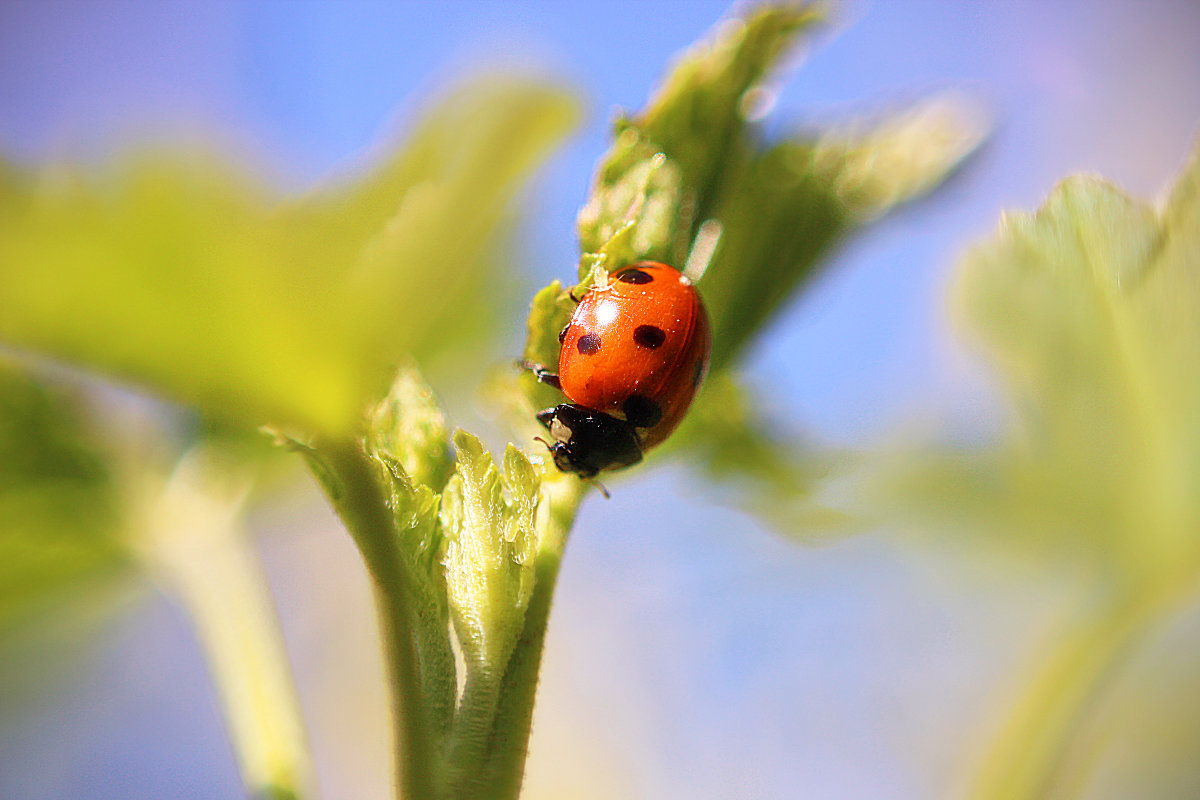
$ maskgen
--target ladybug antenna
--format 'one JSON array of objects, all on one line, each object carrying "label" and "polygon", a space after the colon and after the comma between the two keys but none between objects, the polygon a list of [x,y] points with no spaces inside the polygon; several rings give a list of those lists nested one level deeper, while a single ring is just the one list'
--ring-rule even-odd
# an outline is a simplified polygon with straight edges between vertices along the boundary
[{"label": "ladybug antenna", "polygon": [[589,481],[598,488],[607,501],[611,499],[611,495],[604,485],[600,482],[594,478]]}]

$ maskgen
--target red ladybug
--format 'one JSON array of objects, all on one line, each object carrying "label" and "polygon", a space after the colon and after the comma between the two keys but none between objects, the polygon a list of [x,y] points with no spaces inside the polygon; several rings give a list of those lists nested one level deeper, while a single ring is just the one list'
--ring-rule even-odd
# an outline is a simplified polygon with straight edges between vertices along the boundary
[{"label": "red ladybug", "polygon": [[602,470],[629,466],[640,461],[644,450],[664,440],[682,419],[707,371],[711,344],[707,314],[697,290],[685,276],[666,264],[646,261],[633,264],[612,274],[606,287],[593,286],[580,301],[569,324],[559,333],[561,345],[557,375],[538,365],[526,364],[544,382],[561,389],[570,401],[539,413],[538,418],[549,431],[552,441],[548,445],[558,468],[590,479]]}]

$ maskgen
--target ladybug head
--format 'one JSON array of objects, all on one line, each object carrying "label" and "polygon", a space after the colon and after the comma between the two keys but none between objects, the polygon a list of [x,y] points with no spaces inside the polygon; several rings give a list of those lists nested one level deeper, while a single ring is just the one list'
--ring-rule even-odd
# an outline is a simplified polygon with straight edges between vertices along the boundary
[{"label": "ladybug head", "polygon": [[634,427],[626,421],[602,412],[592,410],[576,404],[561,404],[539,413],[537,417],[548,430],[553,441],[547,444],[558,468],[565,472],[572,472],[585,479],[593,477],[601,470],[630,466],[642,460],[642,452]]}]

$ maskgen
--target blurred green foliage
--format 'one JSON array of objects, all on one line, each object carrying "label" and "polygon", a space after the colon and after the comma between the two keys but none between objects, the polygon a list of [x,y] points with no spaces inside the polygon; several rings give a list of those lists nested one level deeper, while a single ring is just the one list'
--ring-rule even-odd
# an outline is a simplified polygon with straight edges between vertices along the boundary
[{"label": "blurred green foliage", "polygon": [[1072,796],[1084,787],[1097,756],[1080,752],[1092,711],[1133,650],[1168,616],[1195,599],[1200,582],[1200,379],[1194,369],[1200,346],[1200,150],[1158,207],[1137,201],[1109,182],[1093,177],[1072,177],[1055,188],[1039,212],[1006,214],[995,238],[972,249],[963,260],[952,298],[961,326],[987,359],[1008,402],[1007,427],[991,446],[900,453],[879,468],[880,517],[942,531],[987,533],[995,546],[986,550],[1048,556],[1068,568],[1084,563],[1094,581],[1077,619],[1036,656],[1021,694],[1014,700],[980,768],[971,796],[1000,799]]},{"label": "blurred green foliage", "polygon": [[1200,350],[1200,246],[1200,161],[1194,156],[1160,208],[1136,201],[1108,182],[1086,176],[1063,181],[1036,214],[1007,214],[995,239],[975,247],[964,259],[952,299],[958,321],[994,369],[1010,410],[1008,430],[994,449],[906,457],[891,494],[902,506],[956,519],[1041,552],[1056,550],[1089,555],[1113,578],[1133,578],[1199,555],[1200,495],[1194,490],[1200,477],[1200,380],[1189,367]]},{"label": "blurred green foliage", "polygon": [[402,352],[420,355],[482,339],[489,248],[519,181],[569,129],[578,115],[577,103],[561,91],[531,83],[494,80],[468,86],[449,96],[420,122],[404,148],[355,179],[290,202],[276,202],[249,174],[212,156],[194,152],[135,152],[98,170],[54,166],[29,176],[7,166],[0,196],[0,335],[7,341],[142,383],[198,408],[252,426],[272,421],[335,434],[356,428],[363,408],[385,392],[391,367]]},{"label": "blurred green foliage", "polygon": [[19,699],[27,702],[41,694],[33,692],[75,661],[63,656],[88,638],[117,608],[130,564],[113,539],[121,520],[121,500],[105,443],[80,403],[81,394],[67,383],[37,379],[8,360],[0,358],[0,687],[24,686],[21,692],[5,692],[11,712]]},{"label": "blurred green foliage", "polygon": [[0,500],[0,628],[0,633],[28,620],[33,611],[56,600],[63,591],[119,567],[121,560],[111,538],[118,525],[119,503],[106,455],[72,391],[39,381],[10,363],[0,361]]},{"label": "blurred green foliage", "polygon": [[743,144],[743,158],[730,164],[722,192],[715,202],[715,216],[722,224],[722,239],[699,285],[708,301],[714,332],[714,371],[731,365],[752,338],[812,276],[837,243],[897,205],[920,196],[936,186],[981,142],[988,129],[981,112],[964,98],[949,94],[928,99],[904,112],[875,123],[860,123],[747,149],[754,141]]},{"label": "blurred green foliage", "polygon": [[726,371],[709,378],[704,401],[695,405],[676,434],[688,449],[684,455],[706,481],[705,497],[744,507],[778,530],[796,538],[814,539],[858,528],[849,512],[827,507],[817,495],[822,480],[851,464],[849,454],[832,452],[829,448],[806,443],[794,425],[782,420],[768,420],[768,414],[755,404],[753,394]]},{"label": "blurred green foliage", "polygon": [[[193,408],[206,422],[186,437],[194,452],[241,453],[241,431],[270,423],[281,441],[303,454],[363,554],[378,600],[396,712],[401,791],[415,797],[513,797],[519,789],[550,601],[568,530],[588,486],[509,445],[501,469],[474,434],[449,429],[417,367],[442,357],[471,358],[492,338],[491,299],[506,279],[497,252],[516,190],[578,116],[574,99],[541,83],[492,78],[452,92],[421,119],[401,148],[348,180],[281,202],[246,170],[209,154],[184,150],[137,150],[95,169],[57,165],[31,173],[0,162],[0,337],[14,345],[148,387]],[[714,324],[714,375],[671,448],[768,520],[789,528],[841,522],[836,515],[807,507],[812,484],[828,467],[767,421],[731,371],[735,361],[837,242],[871,219],[934,186],[979,143],[985,128],[965,104],[943,97],[873,125],[765,141],[758,121],[772,104],[768,81],[779,62],[821,18],[809,4],[784,3],[747,8],[683,56],[644,112],[621,118],[579,223],[584,283],[638,258],[657,258],[681,266],[699,283]],[[130,496],[152,510],[175,498],[153,538],[130,535],[146,508],[111,509],[105,455],[87,455],[79,428],[28,425],[52,406],[30,386],[13,391],[14,448],[47,450],[6,463],[35,506],[39,493],[67,492],[46,507],[66,516],[34,549],[79,528],[71,542],[102,543],[96,553],[132,553],[148,566],[187,562],[175,587],[194,612],[222,607],[189,557],[205,554],[200,521],[178,519],[190,507],[209,508],[225,536],[236,530],[244,496],[218,497],[220,481],[190,480],[185,454],[169,480],[148,464],[122,473],[121,489],[157,487],[160,497]],[[534,297],[524,357],[553,364],[559,332],[573,306],[557,281]],[[532,437],[535,408],[557,401],[555,391],[513,372],[493,385],[493,400],[517,412],[514,428]],[[0,587],[47,586],[85,568],[50,550],[24,559],[31,578],[0,562]],[[303,754],[289,745],[261,773],[301,782]],[[239,654],[230,637],[212,636],[210,658],[236,677]],[[269,730],[271,720],[227,697],[229,715],[250,721],[239,730]],[[232,548],[226,553],[253,595],[254,572]],[[264,651],[252,667],[266,676],[284,660]],[[190,532],[186,548],[175,549],[169,534],[176,523]],[[302,786],[274,786],[299,796]]]}]

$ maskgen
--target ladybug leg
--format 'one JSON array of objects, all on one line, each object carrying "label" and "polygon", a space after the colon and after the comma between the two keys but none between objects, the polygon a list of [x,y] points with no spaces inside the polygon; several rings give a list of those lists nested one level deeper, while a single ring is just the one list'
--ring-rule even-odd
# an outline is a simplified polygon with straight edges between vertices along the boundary
[{"label": "ladybug leg", "polygon": [[539,382],[552,386],[553,388],[561,390],[561,386],[559,378],[557,374],[550,371],[544,366],[525,360],[518,362],[520,367],[532,371]]}]

